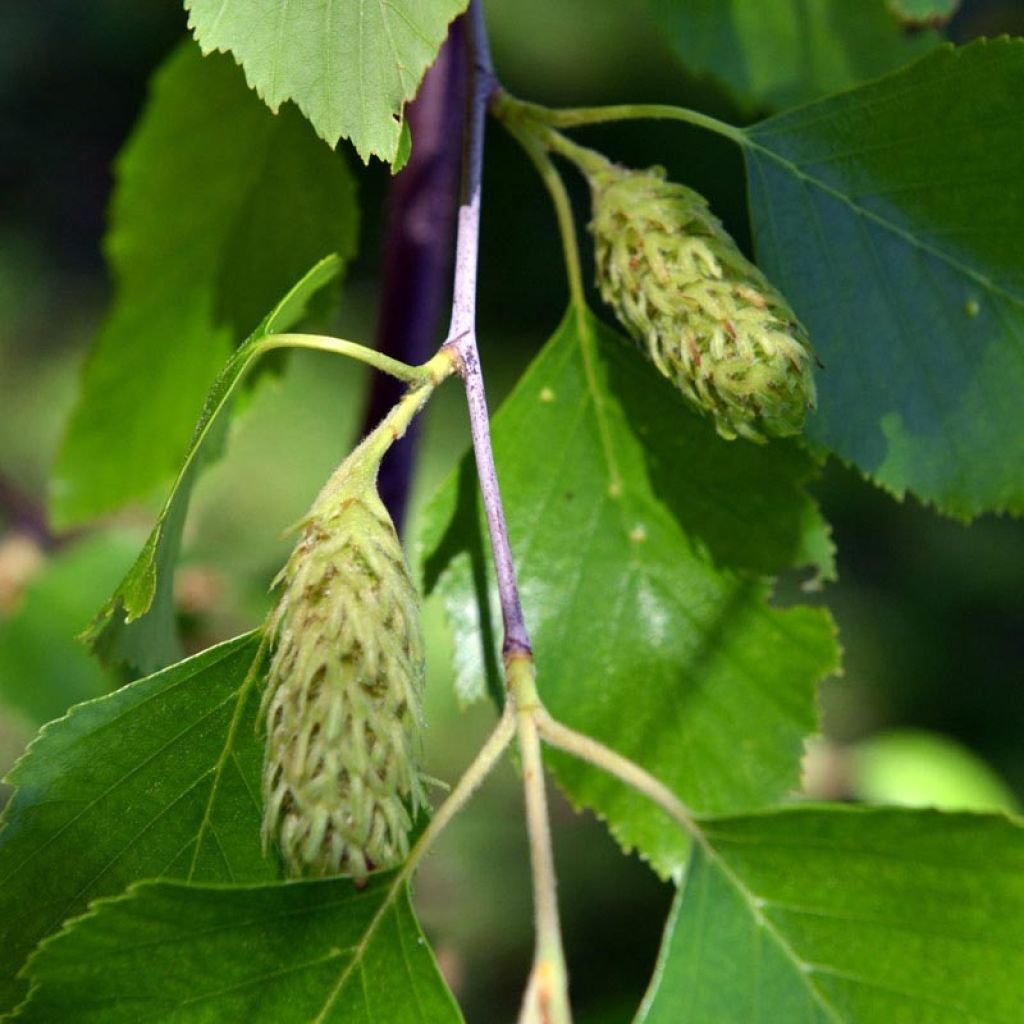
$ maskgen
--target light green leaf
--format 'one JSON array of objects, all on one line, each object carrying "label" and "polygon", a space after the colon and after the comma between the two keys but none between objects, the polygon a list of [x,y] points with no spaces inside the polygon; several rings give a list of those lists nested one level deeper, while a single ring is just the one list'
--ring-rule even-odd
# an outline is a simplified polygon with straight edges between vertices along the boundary
[{"label": "light green leaf", "polygon": [[824,1024],[1014,1024],[1024,1003],[1024,830],[1006,818],[889,810],[803,807],[753,817],[707,822],[668,923],[658,968],[637,1021],[643,1024],[677,1024],[681,1021],[720,1022],[820,1022]]},{"label": "light green leaf", "polygon": [[908,491],[963,518],[988,510],[1024,511],[1024,271],[1019,242],[1024,233],[1024,41],[1000,40],[937,52],[904,71],[857,90],[758,124],[747,131],[745,149],[759,262],[805,322],[826,369],[818,374],[819,413],[808,420],[807,432],[898,495]]},{"label": "light green leaf", "polygon": [[237,388],[260,355],[279,345],[274,333],[286,330],[301,318],[312,296],[336,277],[341,268],[339,258],[331,255],[312,267],[263,320],[244,344],[235,351],[211,387],[196,424],[188,452],[150,536],[134,564],[84,636],[100,657],[111,662],[126,662],[146,672],[165,666],[181,657],[173,600],[174,569],[192,488],[206,452],[219,441],[220,414],[229,408]]},{"label": "light green leaf", "polygon": [[915,729],[899,729],[873,736],[855,745],[849,752],[849,770],[851,790],[856,800],[879,804],[893,804],[912,807],[933,807],[946,810],[997,811],[1015,812],[1019,806],[1014,794],[993,768],[969,748],[944,735]]},{"label": "light green leaf", "polygon": [[78,705],[65,717],[46,726],[7,778],[16,790],[0,822],[0,1013],[25,994],[15,976],[31,949],[70,916],[82,913],[91,899],[120,892],[129,883],[143,878],[166,877],[210,881],[253,882],[277,878],[277,862],[263,857],[260,846],[262,744],[256,732],[257,690],[251,671],[261,638],[252,632],[89,703]]},{"label": "light green leaf", "polygon": [[37,726],[61,715],[73,704],[102,695],[114,685],[110,673],[104,670],[74,636],[115,583],[138,549],[138,539],[121,533],[101,533],[75,542],[47,556],[46,562],[29,584],[18,608],[7,619],[0,619],[0,701]]},{"label": "light green leaf", "polygon": [[929,31],[908,35],[883,0],[668,0],[651,0],[656,19],[685,65],[694,72],[710,74],[727,86],[741,103],[758,107],[781,108],[810,101],[855,85],[895,69],[928,51],[941,40],[937,33]]},{"label": "light green leaf", "polygon": [[[632,345],[591,318],[570,315],[493,420],[493,441],[528,625],[535,644],[539,691],[554,715],[641,763],[697,809],[748,809],[778,799],[797,786],[803,737],[815,727],[815,683],[836,664],[830,618],[820,610],[770,608],[768,574],[816,561],[819,572],[832,571],[826,528],[802,487],[815,467],[793,444],[761,446],[722,440],[645,361]],[[468,462],[430,504],[423,541],[427,589],[441,590],[453,624],[463,697],[496,669],[495,598],[477,600],[488,577]],[[554,772],[572,799],[599,811],[624,846],[636,846],[662,873],[679,871],[686,846],[678,830],[638,796],[582,763],[552,756]]]},{"label": "light green leaf", "polygon": [[55,469],[51,499],[53,518],[63,526],[79,523],[147,493],[176,469],[185,451],[207,388],[237,342],[248,335],[267,308],[315,261],[334,251],[348,259],[355,249],[357,217],[352,179],[343,161],[320,142],[293,107],[274,117],[246,87],[242,74],[226,56],[204,59],[190,42],[175,52],[156,74],[145,113],[120,157],[106,248],[116,288],[115,302],[85,367],[80,392]]},{"label": "light green leaf", "polygon": [[25,1022],[77,1021],[81,1024],[134,1024],[141,1020],[172,1020],[180,1024],[244,1021],[250,1024],[458,1024],[462,1018],[414,916],[406,884],[390,873],[373,875],[364,889],[357,889],[347,878],[246,887],[187,886],[170,883],[144,883],[132,887],[125,896],[103,901],[38,950],[29,965],[33,994],[14,1019]]},{"label": "light green leaf", "polygon": [[285,5],[271,0],[185,0],[190,27],[204,51],[230,51],[244,68],[247,81],[274,112],[285,100],[293,100],[323,139],[333,148],[341,137],[350,139],[365,163],[373,155],[389,163],[396,162],[402,136],[404,103],[412,99],[428,66],[434,61],[446,36],[450,21],[466,9],[468,0],[391,0],[387,3],[366,4],[355,0],[293,0]]},{"label": "light green leaf", "polygon": [[902,21],[911,25],[942,25],[949,21],[960,6],[962,0],[887,0],[887,5],[894,15]]}]

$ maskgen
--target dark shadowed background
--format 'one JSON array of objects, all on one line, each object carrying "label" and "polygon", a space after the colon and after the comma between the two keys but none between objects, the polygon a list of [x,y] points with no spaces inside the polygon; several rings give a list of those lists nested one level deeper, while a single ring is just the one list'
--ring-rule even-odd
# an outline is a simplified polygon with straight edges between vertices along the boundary
[{"label": "dark shadowed background", "polygon": [[[141,504],[72,537],[53,535],[44,519],[46,481],[83,358],[110,295],[100,248],[113,159],[143,105],[148,75],[184,34],[184,14],[174,2],[44,0],[0,6],[0,767],[7,768],[39,723],[112,684],[73,639],[120,578],[153,519],[155,503]],[[899,504],[833,461],[816,487],[838,546],[840,580],[812,599],[827,601],[840,623],[846,674],[823,687],[824,737],[812,743],[807,788],[817,796],[1009,807],[1024,797],[1024,523],[987,515],[969,527],[936,516],[911,499]],[[291,544],[283,535],[354,440],[366,378],[361,369],[309,353],[292,356],[281,378],[264,382],[234,429],[228,457],[206,473],[194,503],[177,590],[182,622],[194,650],[255,624],[268,605],[267,585]],[[442,965],[472,1020],[511,1019],[529,960],[531,937],[527,852],[515,773],[506,766],[451,829],[419,877],[418,903]],[[555,104],[660,101],[692,106],[728,120],[746,118],[714,84],[687,76],[653,31],[641,0],[488,0],[497,70],[513,93]],[[578,1006],[583,1024],[627,1019],[642,994],[671,892],[636,859],[623,857],[598,823],[556,802],[557,846],[571,972],[587,1002]],[[488,137],[480,306],[482,357],[495,403],[559,321],[567,296],[553,217],[533,172],[514,145],[494,127]],[[685,127],[644,124],[590,131],[591,143],[633,165],[665,164],[674,177],[704,192],[742,245],[749,247],[741,160],[727,143]],[[494,716],[489,706],[459,710],[449,684],[449,649],[439,608],[429,604],[430,665],[428,771],[449,782],[458,776]],[[386,171],[378,166],[358,170],[363,211],[361,252],[344,285],[337,327],[345,337],[372,339]],[[430,409],[408,536],[416,538],[416,509],[468,445],[465,418],[453,387]],[[949,30],[955,39],[1024,29],[1024,3],[967,2]]]}]

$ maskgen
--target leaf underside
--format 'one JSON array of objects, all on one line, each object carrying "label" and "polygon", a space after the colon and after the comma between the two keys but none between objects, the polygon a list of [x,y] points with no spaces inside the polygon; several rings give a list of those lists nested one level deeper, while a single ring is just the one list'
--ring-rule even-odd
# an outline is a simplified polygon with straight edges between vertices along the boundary
[{"label": "leaf underside", "polygon": [[404,103],[412,99],[427,68],[436,57],[452,19],[464,11],[469,0],[390,0],[386,3],[365,4],[354,0],[292,0],[287,5],[271,0],[186,0],[190,27],[204,52],[229,50],[245,70],[247,82],[275,112],[285,100],[293,100],[323,139],[332,147],[343,137],[350,139],[365,163],[373,155],[398,166],[402,148]]}]

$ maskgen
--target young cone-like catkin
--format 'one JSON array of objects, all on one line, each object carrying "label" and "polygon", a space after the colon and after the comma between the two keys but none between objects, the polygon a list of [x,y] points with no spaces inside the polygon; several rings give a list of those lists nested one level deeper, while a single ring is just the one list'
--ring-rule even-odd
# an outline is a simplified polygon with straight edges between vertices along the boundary
[{"label": "young cone-like catkin", "polygon": [[741,253],[698,192],[666,180],[662,168],[636,171],[609,165],[590,174],[598,283],[602,296],[633,337],[644,346],[655,365],[695,406],[712,415],[719,435],[730,439],[740,435],[754,441],[800,432],[808,408],[814,408],[813,356],[807,335],[783,297]]},{"label": "young cone-like catkin", "polygon": [[412,817],[425,801],[417,766],[424,668],[424,654],[417,595],[392,523],[371,482],[345,479],[344,472],[327,486],[303,524],[303,533],[279,579],[282,590],[268,627],[275,644],[264,702],[267,730],[263,783],[265,842],[276,836],[287,872],[295,877],[349,874],[360,880],[373,868],[394,866],[407,858]]}]

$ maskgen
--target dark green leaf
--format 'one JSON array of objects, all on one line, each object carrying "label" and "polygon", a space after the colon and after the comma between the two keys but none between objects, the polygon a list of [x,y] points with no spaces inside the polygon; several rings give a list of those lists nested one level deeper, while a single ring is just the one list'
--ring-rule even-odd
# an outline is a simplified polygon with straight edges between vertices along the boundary
[{"label": "dark green leaf", "polygon": [[0,703],[13,708],[37,726],[63,714],[71,705],[102,695],[112,687],[111,677],[76,639],[82,624],[113,587],[137,550],[138,541],[123,534],[97,534],[53,553],[28,586],[19,607],[7,618],[0,621]]},{"label": "dark green leaf", "polygon": [[14,1019],[26,1022],[72,1020],[86,1024],[133,1024],[144,1019],[196,1024],[234,1021],[261,1024],[458,1024],[462,1019],[414,916],[406,885],[391,873],[374,875],[363,890],[344,878],[253,887],[200,887],[169,883],[145,883],[132,887],[124,897],[103,901],[40,949],[29,964],[33,995]]},{"label": "dark green leaf", "polygon": [[1020,246],[1024,224],[1024,42],[1003,40],[936,52],[909,69],[852,92],[761,123],[747,132],[746,154],[759,259],[764,270],[785,293],[807,326],[826,368],[818,375],[819,413],[808,421],[808,433],[900,496],[907,490],[951,513],[966,517],[987,510],[1024,511],[1024,272]]},{"label": "dark green leaf", "polygon": [[397,166],[402,137],[404,103],[412,99],[428,66],[434,61],[445,38],[450,21],[465,10],[468,0],[393,0],[386,4],[366,4],[350,0],[326,4],[318,0],[298,0],[270,9],[259,0],[186,0],[190,26],[205,53],[214,50],[231,51],[244,68],[248,82],[275,112],[285,100],[293,100],[319,133],[333,148],[341,137],[349,138],[365,162],[373,155]]},{"label": "dark green leaf", "polygon": [[85,635],[97,655],[110,662],[126,662],[144,671],[151,671],[169,664],[181,657],[173,600],[174,569],[193,484],[207,450],[219,440],[218,418],[229,406],[238,386],[260,355],[277,345],[272,336],[299,321],[313,295],[337,276],[341,265],[337,256],[327,257],[309,270],[262,321],[243,346],[236,350],[212,385],[199,416],[185,459],[156,523],[138,558]]},{"label": "dark green leaf", "polygon": [[293,107],[274,117],[247,88],[240,71],[227,56],[204,59],[193,44],[185,44],[157,71],[144,117],[119,158],[107,250],[116,286],[115,303],[85,368],[79,397],[55,469],[52,496],[53,518],[62,525],[76,524],[147,493],[179,465],[208,386],[236,343],[251,332],[259,317],[313,262],[334,251],[346,259],[354,252],[357,217],[352,180],[343,161],[323,146]]},{"label": "dark green leaf", "polygon": [[[814,691],[817,680],[834,667],[836,656],[831,624],[822,611],[800,607],[782,610],[768,606],[769,575],[792,565],[813,565],[828,575],[831,553],[825,526],[802,488],[814,465],[793,444],[762,446],[720,440],[628,342],[589,318],[570,315],[493,420],[493,439],[527,619],[534,640],[540,693],[553,714],[643,764],[693,806],[705,810],[751,808],[776,799],[797,786],[803,737],[815,727]],[[495,667],[495,623],[501,623],[493,598],[477,604],[486,569],[470,464],[465,462],[428,509],[425,538],[427,589],[441,589],[454,627],[461,694],[469,697]],[[598,810],[624,845],[637,847],[663,872],[678,871],[686,851],[680,832],[638,796],[582,763],[553,757],[553,769],[572,799]]]},{"label": "dark green leaf", "polygon": [[77,706],[65,717],[46,726],[7,778],[16,790],[3,815],[0,831],[0,1013],[24,995],[14,977],[31,949],[70,916],[82,913],[91,899],[120,892],[129,883],[144,878],[167,877],[209,881],[260,881],[277,877],[276,862],[264,858],[260,849],[262,744],[256,732],[257,688],[251,672],[260,638],[252,632],[97,700]]},{"label": "dark green leaf", "polygon": [[1013,1024],[1024,1002],[1024,831],[1006,818],[888,810],[804,807],[754,817],[704,822],[705,844],[698,845],[668,924],[656,976],[637,1020],[643,1024],[677,1024],[681,1021],[921,1024]]},{"label": "dark green leaf", "polygon": [[883,0],[651,0],[657,20],[685,65],[695,72],[711,74],[725,84],[740,102],[754,106],[780,108],[814,100],[894,70],[935,46],[941,37],[930,31],[907,35]]}]

